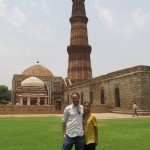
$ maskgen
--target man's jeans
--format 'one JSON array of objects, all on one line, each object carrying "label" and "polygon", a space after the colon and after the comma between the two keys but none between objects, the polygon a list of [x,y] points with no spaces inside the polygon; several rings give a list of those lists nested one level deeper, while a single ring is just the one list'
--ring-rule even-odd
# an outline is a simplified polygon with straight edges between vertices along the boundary
[{"label": "man's jeans", "polygon": [[66,139],[63,144],[62,149],[63,150],[71,150],[73,146],[74,143],[75,147],[75,150],[83,150],[84,148],[84,136],[71,137],[70,138],[67,134]]}]

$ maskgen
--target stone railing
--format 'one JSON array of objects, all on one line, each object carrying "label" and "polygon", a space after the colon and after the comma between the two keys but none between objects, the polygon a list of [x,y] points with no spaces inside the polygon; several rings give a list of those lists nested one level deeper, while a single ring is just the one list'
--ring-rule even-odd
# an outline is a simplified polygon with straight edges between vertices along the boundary
[{"label": "stone railing", "polygon": [[34,105],[36,106],[21,106],[17,105],[19,106],[13,105],[0,105],[0,115],[9,114],[58,114],[62,113],[62,110],[55,110],[55,107],[51,105],[46,105],[40,106]]}]

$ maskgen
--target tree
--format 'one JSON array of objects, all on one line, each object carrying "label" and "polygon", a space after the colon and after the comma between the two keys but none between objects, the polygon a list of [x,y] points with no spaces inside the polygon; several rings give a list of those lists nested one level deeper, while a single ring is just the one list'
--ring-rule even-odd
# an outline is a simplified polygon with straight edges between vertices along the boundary
[{"label": "tree", "polygon": [[10,101],[11,99],[11,90],[8,90],[8,87],[4,85],[0,85],[0,99],[1,103],[3,101]]}]

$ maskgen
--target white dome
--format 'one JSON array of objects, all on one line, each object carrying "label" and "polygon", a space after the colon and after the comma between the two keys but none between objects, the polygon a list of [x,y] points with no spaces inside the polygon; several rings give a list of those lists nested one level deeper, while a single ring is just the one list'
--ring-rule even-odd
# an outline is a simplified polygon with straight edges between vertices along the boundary
[{"label": "white dome", "polygon": [[21,82],[21,86],[27,87],[29,86],[32,87],[30,86],[35,87],[44,87],[44,82],[38,78],[36,77],[30,77],[26,79]]}]

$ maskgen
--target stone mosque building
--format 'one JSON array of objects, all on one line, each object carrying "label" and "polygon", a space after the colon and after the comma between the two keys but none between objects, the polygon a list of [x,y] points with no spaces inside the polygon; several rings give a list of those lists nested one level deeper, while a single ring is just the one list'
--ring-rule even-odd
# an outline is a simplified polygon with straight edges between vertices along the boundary
[{"label": "stone mosque building", "polygon": [[107,107],[111,109],[118,107],[120,108],[131,109],[134,102],[136,102],[139,108],[143,110],[147,110],[150,109],[150,66],[136,66],[113,72],[93,78],[92,75],[91,61],[90,56],[92,48],[89,44],[88,37],[88,32],[87,27],[88,19],[86,15],[85,4],[85,0],[72,0],[72,13],[70,18],[71,30],[70,40],[70,44],[67,48],[68,56],[68,63],[67,78],[64,79],[61,77],[54,76],[51,71],[39,64],[37,64],[26,69],[19,75],[14,75],[12,82],[12,103],[14,104],[18,103],[21,105],[51,105],[56,104],[61,109],[62,103],[67,105],[72,102],[70,97],[72,92],[79,92],[80,96],[80,102],[82,105],[84,101],[88,101],[95,106]]}]

